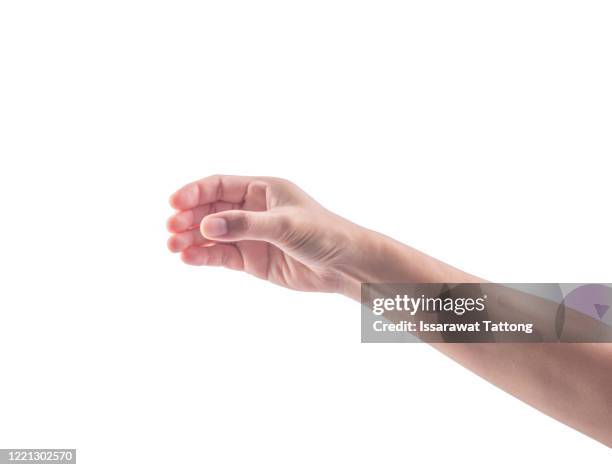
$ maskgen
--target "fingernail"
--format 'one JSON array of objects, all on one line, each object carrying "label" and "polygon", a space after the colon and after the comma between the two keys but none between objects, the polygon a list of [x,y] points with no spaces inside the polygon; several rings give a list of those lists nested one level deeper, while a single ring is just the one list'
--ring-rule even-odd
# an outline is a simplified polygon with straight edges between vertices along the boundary
[{"label": "fingernail", "polygon": [[223,218],[215,217],[206,219],[203,223],[203,227],[204,235],[207,236],[214,237],[224,235],[228,232],[227,221]]}]

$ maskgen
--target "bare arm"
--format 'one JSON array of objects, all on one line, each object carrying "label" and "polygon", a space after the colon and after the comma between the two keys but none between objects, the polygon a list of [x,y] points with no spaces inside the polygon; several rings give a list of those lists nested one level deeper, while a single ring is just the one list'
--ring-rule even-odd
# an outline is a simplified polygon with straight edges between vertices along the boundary
[{"label": "bare arm", "polygon": [[[171,251],[180,252],[184,262],[197,265],[221,266],[240,270],[292,289],[341,293],[359,302],[361,282],[449,282],[453,283],[482,282],[479,278],[463,272],[386,236],[354,224],[328,211],[293,184],[285,180],[266,177],[212,176],[183,187],[170,198],[171,205],[178,211],[167,223],[172,234],[168,244]],[[532,406],[568,425],[612,447],[612,344],[456,344],[436,343],[432,345],[465,367]]]},{"label": "bare arm", "polygon": [[[489,343],[475,344],[445,343],[431,343],[431,345],[463,366],[509,393],[548,415],[612,447],[612,343]],[[458,283],[481,282],[483,281],[386,237],[369,231],[364,235],[357,235],[360,240],[356,245],[361,253],[369,253],[367,257],[355,257],[357,263],[343,270],[346,277],[346,293],[355,300],[360,301],[359,282],[430,282],[437,283],[454,282]]]}]

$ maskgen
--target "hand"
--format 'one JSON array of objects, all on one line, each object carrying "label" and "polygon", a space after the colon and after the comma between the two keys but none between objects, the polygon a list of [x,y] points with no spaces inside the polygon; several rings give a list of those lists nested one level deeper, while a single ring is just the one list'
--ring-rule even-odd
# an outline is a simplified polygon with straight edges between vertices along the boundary
[{"label": "hand", "polygon": [[325,209],[294,184],[283,179],[266,177],[226,176],[214,175],[186,185],[171,196],[170,205],[179,211],[168,220],[168,229],[173,233],[168,242],[169,250],[181,253],[181,258],[186,264],[216,266],[240,270],[288,288],[306,291],[343,292],[345,288],[340,268],[349,261],[350,241],[361,228]]}]

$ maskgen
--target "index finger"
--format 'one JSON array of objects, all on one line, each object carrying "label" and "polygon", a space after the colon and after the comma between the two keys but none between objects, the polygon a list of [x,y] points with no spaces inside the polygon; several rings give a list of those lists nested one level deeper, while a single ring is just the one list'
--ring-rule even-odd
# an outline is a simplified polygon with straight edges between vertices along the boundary
[{"label": "index finger", "polygon": [[170,197],[170,205],[174,208],[180,210],[186,210],[194,208],[201,205],[222,201],[234,203],[238,203],[243,201],[247,192],[249,184],[255,181],[256,177],[227,175],[213,175],[188,184],[177,191]]}]

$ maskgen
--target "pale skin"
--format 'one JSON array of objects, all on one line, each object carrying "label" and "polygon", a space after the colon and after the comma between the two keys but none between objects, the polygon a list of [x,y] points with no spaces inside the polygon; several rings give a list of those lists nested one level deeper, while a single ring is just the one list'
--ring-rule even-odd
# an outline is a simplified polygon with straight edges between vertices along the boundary
[{"label": "pale skin", "polygon": [[[484,281],[381,234],[359,226],[327,210],[294,184],[281,178],[214,175],[186,185],[170,196],[170,205],[178,211],[168,220],[168,230],[173,233],[168,241],[169,250],[180,253],[182,261],[190,265],[219,266],[242,271],[291,289],[306,291],[338,293],[359,301],[361,282],[401,282],[464,283]],[[542,412],[607,445],[612,447],[612,344],[601,343],[555,344],[540,343],[460,344],[432,343],[434,347],[475,373]]]}]

